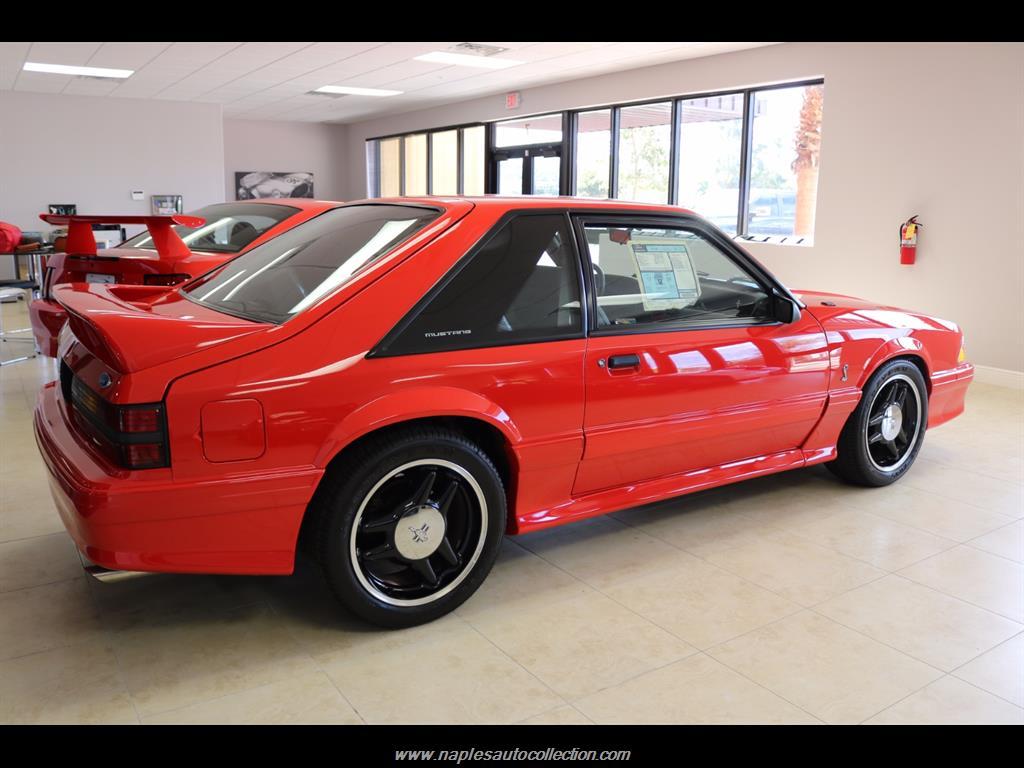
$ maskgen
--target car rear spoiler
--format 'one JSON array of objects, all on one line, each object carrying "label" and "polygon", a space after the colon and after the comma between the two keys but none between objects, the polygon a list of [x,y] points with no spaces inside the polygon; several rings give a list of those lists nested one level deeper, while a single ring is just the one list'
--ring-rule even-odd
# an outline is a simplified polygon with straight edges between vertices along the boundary
[{"label": "car rear spoiler", "polygon": [[68,227],[66,252],[75,255],[97,255],[97,244],[92,232],[92,224],[144,224],[147,228],[160,259],[173,260],[190,256],[192,252],[171,226],[175,224],[196,228],[205,224],[205,218],[183,214],[161,215],[78,215],[40,214],[40,219],[49,224]]}]

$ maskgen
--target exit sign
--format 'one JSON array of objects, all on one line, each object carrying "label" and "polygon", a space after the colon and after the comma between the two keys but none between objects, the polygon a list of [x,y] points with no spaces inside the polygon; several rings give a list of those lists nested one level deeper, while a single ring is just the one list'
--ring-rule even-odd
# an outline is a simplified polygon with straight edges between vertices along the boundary
[{"label": "exit sign", "polygon": [[520,92],[510,92],[505,95],[505,109],[515,109],[519,107],[521,103],[521,96]]}]

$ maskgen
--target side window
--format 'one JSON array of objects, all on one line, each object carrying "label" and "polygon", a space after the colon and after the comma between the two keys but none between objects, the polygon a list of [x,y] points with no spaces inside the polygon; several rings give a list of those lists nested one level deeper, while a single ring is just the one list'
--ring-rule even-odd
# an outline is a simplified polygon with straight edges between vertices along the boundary
[{"label": "side window", "polygon": [[770,302],[766,292],[756,279],[701,234],[687,229],[586,225],[585,234],[593,267],[596,298],[596,322],[599,330],[658,329],[676,327],[697,327],[732,323],[745,324],[770,320]]},{"label": "side window", "polygon": [[561,214],[519,215],[500,226],[470,260],[383,350],[384,354],[394,355],[567,338],[582,335],[578,274],[575,256],[565,217]]}]

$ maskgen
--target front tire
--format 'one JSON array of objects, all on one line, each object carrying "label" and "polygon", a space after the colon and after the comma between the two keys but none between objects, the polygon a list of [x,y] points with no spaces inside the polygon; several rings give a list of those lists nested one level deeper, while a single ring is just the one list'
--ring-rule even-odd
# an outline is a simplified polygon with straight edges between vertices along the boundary
[{"label": "front tire", "polygon": [[877,487],[893,483],[907,472],[921,450],[928,417],[928,398],[925,380],[919,368],[908,360],[893,360],[881,366],[869,380],[863,391],[860,402],[844,426],[837,444],[837,458],[825,465],[838,477],[853,484]]},{"label": "front tire", "polygon": [[475,592],[493,566],[504,530],[506,515],[505,494],[500,476],[484,450],[455,431],[436,428],[415,428],[363,445],[341,466],[334,469],[310,510],[317,516],[317,555],[326,578],[339,600],[362,619],[387,628],[407,627],[431,621],[455,609]]}]

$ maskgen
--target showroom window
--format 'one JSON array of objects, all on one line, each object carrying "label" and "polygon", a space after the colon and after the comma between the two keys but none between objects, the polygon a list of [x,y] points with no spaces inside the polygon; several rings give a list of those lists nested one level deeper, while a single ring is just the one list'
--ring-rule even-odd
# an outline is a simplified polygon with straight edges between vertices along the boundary
[{"label": "showroom window", "polygon": [[573,161],[571,170],[573,194],[583,197],[603,197],[678,205],[692,209],[729,234],[748,240],[793,244],[811,244],[814,230],[824,85],[822,80],[752,89],[579,111],[572,115]]},{"label": "showroom window", "polygon": [[395,355],[554,340],[577,337],[583,333],[580,303],[579,270],[566,217],[561,214],[515,215],[496,230],[461,269],[454,267],[457,271],[399,333],[394,339],[386,339],[382,346],[382,354]]},{"label": "showroom window", "polygon": [[620,110],[618,130],[617,185],[616,197],[634,201],[665,204],[669,202],[669,190],[672,144],[672,102],[653,104],[625,107]]},{"label": "showroom window", "polygon": [[592,198],[610,198],[610,181],[612,146],[611,141],[612,110],[608,109],[577,113],[576,118],[575,188],[577,196]]},{"label": "showroom window", "polygon": [[485,190],[486,144],[486,126],[477,124],[368,140],[366,144],[367,164],[367,197],[387,197],[407,195],[452,195],[456,194],[481,195]]}]

